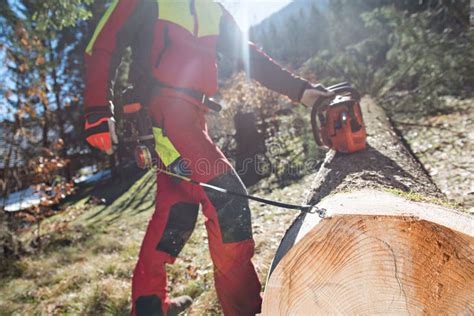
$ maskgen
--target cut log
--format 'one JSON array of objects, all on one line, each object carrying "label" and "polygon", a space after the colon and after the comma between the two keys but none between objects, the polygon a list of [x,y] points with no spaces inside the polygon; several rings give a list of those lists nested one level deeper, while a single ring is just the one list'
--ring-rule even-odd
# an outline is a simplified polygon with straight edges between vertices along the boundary
[{"label": "cut log", "polygon": [[[316,176],[307,200],[328,211],[323,219],[316,214],[301,214],[287,231],[274,258],[265,290],[262,315],[369,314],[474,314],[474,218],[470,215],[440,205],[436,202],[443,197],[423,168],[396,134],[383,110],[368,98],[363,98],[362,107],[368,133],[368,149],[352,155],[328,153],[326,160]],[[414,202],[413,198],[425,200],[425,202]]]}]

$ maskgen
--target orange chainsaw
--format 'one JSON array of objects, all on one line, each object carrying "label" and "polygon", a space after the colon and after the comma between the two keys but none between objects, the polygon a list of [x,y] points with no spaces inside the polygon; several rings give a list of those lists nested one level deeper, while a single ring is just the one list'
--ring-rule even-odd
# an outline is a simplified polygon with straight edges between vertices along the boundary
[{"label": "orange chainsaw", "polygon": [[313,133],[316,143],[320,146],[327,147],[341,153],[351,153],[359,151],[366,147],[366,132],[360,106],[360,94],[349,84],[345,82],[326,88],[330,91],[334,92],[334,95],[330,97],[320,97],[312,107],[311,116],[311,121]]}]

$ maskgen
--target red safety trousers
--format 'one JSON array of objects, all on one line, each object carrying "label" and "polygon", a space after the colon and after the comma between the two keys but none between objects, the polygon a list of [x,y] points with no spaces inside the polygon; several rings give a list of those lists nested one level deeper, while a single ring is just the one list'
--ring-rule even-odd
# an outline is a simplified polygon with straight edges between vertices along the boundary
[{"label": "red safety trousers", "polygon": [[[215,287],[225,315],[254,315],[260,312],[261,302],[260,292],[261,286],[251,259],[254,253],[249,207],[246,199],[230,196],[208,190],[184,181],[179,181],[158,171],[156,205],[155,211],[149,223],[141,248],[138,261],[133,275],[132,296],[133,304],[132,315],[166,315],[169,299],[167,295],[167,282],[165,264],[172,264],[190,236],[194,228],[200,204],[204,213],[210,253],[214,266]],[[191,179],[245,193],[245,187],[223,154],[208,136],[204,114],[205,110],[193,99],[184,95],[180,97],[168,96],[154,96],[148,107],[152,120],[162,128],[180,154],[192,174]]]}]

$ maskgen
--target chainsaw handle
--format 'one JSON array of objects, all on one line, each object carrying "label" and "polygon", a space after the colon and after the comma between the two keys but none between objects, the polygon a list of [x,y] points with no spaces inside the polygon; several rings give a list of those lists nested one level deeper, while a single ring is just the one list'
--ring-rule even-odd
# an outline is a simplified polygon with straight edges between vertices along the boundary
[{"label": "chainsaw handle", "polygon": [[347,84],[340,86],[341,85],[336,85],[336,87],[332,86],[328,88],[329,91],[334,92],[335,95],[341,95],[348,94],[352,96],[355,99],[359,101],[360,99],[360,93],[354,88],[350,85],[348,84]]},{"label": "chainsaw handle", "polygon": [[347,82],[342,82],[328,87],[326,87],[328,88],[326,89],[331,91],[338,88],[348,86],[350,87],[350,84]]},{"label": "chainsaw handle", "polygon": [[323,102],[333,99],[336,95],[340,95],[349,94],[355,99],[360,100],[360,96],[359,92],[348,83],[344,82],[328,87],[327,90],[334,93],[334,95],[326,97],[322,96],[318,98],[313,106],[312,111],[312,118],[313,116],[313,111],[317,110],[321,106]]},{"label": "chainsaw handle", "polygon": [[317,101],[313,106],[311,112],[311,124],[314,138],[318,146],[323,146],[323,145],[319,131],[319,129],[317,121],[318,110],[319,106],[317,106]]}]

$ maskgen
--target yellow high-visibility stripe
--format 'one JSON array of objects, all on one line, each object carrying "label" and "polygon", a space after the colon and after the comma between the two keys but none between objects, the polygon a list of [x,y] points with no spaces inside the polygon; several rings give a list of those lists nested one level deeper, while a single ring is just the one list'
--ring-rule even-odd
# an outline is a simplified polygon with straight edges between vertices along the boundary
[{"label": "yellow high-visibility stripe", "polygon": [[93,34],[92,38],[88,44],[86,48],[85,52],[90,55],[92,54],[93,46],[97,38],[108,20],[118,4],[119,0],[114,0],[110,6],[108,8],[101,19]]},{"label": "yellow high-visibility stripe", "polygon": [[[219,34],[220,19],[222,15],[222,10],[218,4],[211,0],[196,0],[195,5],[196,12],[198,19],[198,37],[200,37]],[[194,18],[189,10],[189,1],[163,0],[157,0],[159,7],[159,19],[168,21],[177,24],[193,34],[194,32]],[[118,4],[119,0],[114,0],[104,14],[96,28],[91,39],[88,44],[85,51],[88,55],[92,54],[93,47],[100,33]]]},{"label": "yellow high-visibility stripe", "polygon": [[[190,10],[189,1],[163,0],[157,0],[159,7],[159,19],[164,20],[179,25],[194,35],[194,18]],[[196,0],[195,3],[196,14],[198,19],[198,32],[197,36],[200,37],[219,34],[220,19],[223,13],[219,5],[215,2],[211,0]]]},{"label": "yellow high-visibility stripe", "polygon": [[176,24],[182,27],[188,31],[193,34],[194,32],[194,18],[190,11],[189,5],[189,1],[163,0],[157,0],[159,7],[159,19],[168,21]]},{"label": "yellow high-visibility stripe", "polygon": [[162,161],[165,165],[167,167],[177,159],[181,156],[180,155],[168,137],[163,135],[163,130],[157,127],[153,127],[153,133],[155,140],[155,149],[159,156]]},{"label": "yellow high-visibility stripe", "polygon": [[195,4],[198,21],[198,37],[201,37],[219,34],[220,22],[221,17],[223,14],[221,7],[215,2],[211,0],[196,0]]}]

